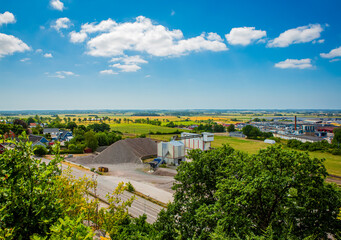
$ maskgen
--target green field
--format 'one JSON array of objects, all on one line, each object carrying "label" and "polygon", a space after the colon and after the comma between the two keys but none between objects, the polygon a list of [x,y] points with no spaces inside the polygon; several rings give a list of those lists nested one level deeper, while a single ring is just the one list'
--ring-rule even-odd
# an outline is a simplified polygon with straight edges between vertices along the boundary
[{"label": "green field", "polygon": [[265,148],[269,146],[269,144],[267,144],[261,141],[252,140],[240,138],[236,138],[227,136],[214,136],[214,142],[212,143],[212,147],[217,148],[215,147],[220,147],[224,144],[228,144],[235,149],[238,150],[244,151],[252,154],[257,153],[259,149]]},{"label": "green field", "polygon": [[150,138],[160,141],[170,141],[173,136],[177,134],[167,134],[165,135],[151,135]]},{"label": "green field", "polygon": [[[248,139],[234,138],[226,136],[217,136],[217,134],[214,138],[214,142],[212,143],[212,147],[217,148],[215,147],[220,147],[224,144],[228,144],[235,149],[238,150],[253,154],[257,153],[260,149],[263,149],[271,145],[267,144],[261,141],[252,140]],[[334,175],[341,176],[341,156],[337,155],[333,155],[329,153],[315,152],[309,152],[310,157],[315,157],[320,159],[324,158],[325,160],[324,164],[327,169],[328,173]],[[150,137],[157,140],[162,141],[169,141],[174,134],[169,134],[167,135],[151,135]]]},{"label": "green field", "polygon": [[341,176],[341,156],[339,155],[333,155],[329,153],[315,152],[309,152],[309,154],[311,157],[315,157],[320,159],[324,158],[325,160],[324,164],[327,169],[328,173],[331,174],[339,176]]},{"label": "green field", "polygon": [[[228,144],[232,147],[238,150],[245,151],[245,152],[253,154],[258,152],[258,150],[270,146],[270,145],[265,143],[261,141],[257,141],[253,140],[245,139],[234,138],[225,136],[216,136],[214,137],[215,139],[213,143],[212,142],[212,147],[218,147],[222,146],[223,143]],[[334,175],[341,176],[341,156],[339,155],[333,155],[329,153],[317,152],[309,152],[310,157],[315,157],[320,159],[324,158],[325,160],[324,164],[327,169],[328,173]]]},{"label": "green field", "polygon": [[147,124],[138,124],[132,123],[128,124],[122,123],[120,124],[110,124],[111,129],[113,130],[122,132],[124,134],[132,134],[134,135],[147,134],[150,132],[154,132],[154,133],[158,132],[163,133],[169,133],[173,132],[177,130],[176,128],[172,128]]}]

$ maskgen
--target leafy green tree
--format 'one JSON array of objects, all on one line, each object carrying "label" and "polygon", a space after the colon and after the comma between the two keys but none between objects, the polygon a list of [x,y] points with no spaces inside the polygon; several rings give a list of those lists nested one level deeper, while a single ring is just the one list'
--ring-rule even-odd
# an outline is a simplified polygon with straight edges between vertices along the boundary
[{"label": "leafy green tree", "polygon": [[[203,208],[198,211],[202,217],[206,210],[215,212],[212,217],[219,218],[217,229],[221,229],[225,232],[227,237],[232,237],[235,232],[243,238],[252,233],[260,235],[270,227],[275,236],[294,236],[300,239],[311,236],[315,236],[320,239],[327,238],[328,234],[339,235],[341,230],[341,222],[337,220],[337,210],[341,205],[341,192],[336,186],[325,183],[327,173],[322,160],[315,158],[310,158],[308,154],[294,151],[287,151],[277,147],[270,147],[266,150],[262,150],[256,155],[246,156],[240,155],[229,160],[228,165],[222,172],[223,178],[218,184],[218,189],[216,193],[217,201],[214,207],[207,209]],[[219,212],[225,212],[229,214],[219,216]]]},{"label": "leafy green tree", "polygon": [[94,124],[88,125],[87,129],[89,130],[93,130],[95,132],[99,132],[110,131],[110,125],[109,125],[105,123],[101,123],[101,124],[96,123]]},{"label": "leafy green tree", "polygon": [[178,172],[175,177],[175,182],[173,189],[175,190],[173,203],[169,204],[167,211],[163,211],[160,213],[158,221],[155,225],[160,234],[162,239],[175,239],[180,235],[182,239],[193,239],[198,238],[207,239],[217,224],[215,220],[211,220],[208,218],[204,225],[198,222],[198,218],[196,215],[197,210],[202,206],[208,206],[213,205],[217,200],[215,193],[217,190],[217,182],[221,176],[220,172],[223,167],[223,159],[228,158],[235,150],[228,146],[224,146],[224,147],[205,152],[198,150],[194,150],[189,153],[189,157],[193,162],[184,162],[177,168]]},{"label": "leafy green tree", "polygon": [[[82,221],[83,221],[84,217],[85,216],[81,215],[77,218],[73,219],[68,216],[63,217],[65,218],[59,218],[57,222],[53,225],[50,227],[50,231],[48,234],[49,239],[52,240],[63,240],[67,239],[78,240],[93,240],[94,233],[90,227],[84,225]],[[43,237],[36,234],[32,238],[32,240],[46,240],[47,238],[47,237]]]},{"label": "leafy green tree", "polygon": [[89,131],[84,134],[85,142],[85,146],[91,149],[93,150],[91,151],[96,151],[96,150],[98,147],[98,141],[96,137],[94,132],[93,131]]},{"label": "leafy green tree", "polygon": [[333,142],[335,145],[336,143],[339,148],[341,141],[341,128],[335,128],[333,131],[334,135],[333,140]]},{"label": "leafy green tree", "polygon": [[10,131],[13,127],[13,125],[9,124],[0,124],[0,135],[2,135],[3,141],[4,143],[5,139],[5,135],[8,134],[9,134]]},{"label": "leafy green tree", "polygon": [[74,122],[68,122],[68,125],[67,123],[66,128],[71,130],[73,132],[74,129],[77,128],[77,124]]},{"label": "leafy green tree", "polygon": [[233,132],[236,131],[235,126],[234,124],[230,124],[227,128],[228,133],[229,132]]},{"label": "leafy green tree", "polygon": [[20,135],[26,130],[20,125],[13,125],[12,129],[11,129],[15,135]]},{"label": "leafy green tree", "polygon": [[5,151],[0,157],[0,223],[1,229],[13,229],[12,235],[14,239],[27,239],[35,233],[40,234],[46,234],[49,228],[62,214],[61,204],[56,199],[55,185],[53,179],[60,175],[60,171],[57,165],[60,161],[58,156],[48,164],[42,163],[41,160],[33,158],[33,151],[29,142],[18,142],[17,146],[18,148]]},{"label": "leafy green tree", "polygon": [[97,133],[96,136],[96,137],[98,141],[98,145],[101,146],[107,146],[109,143],[107,134],[103,132],[99,132],[101,133]]},{"label": "leafy green tree", "polygon": [[176,182],[175,187],[174,202],[169,205],[167,210],[160,213],[156,227],[163,239],[233,239],[237,236],[241,239],[259,239],[269,234],[279,239],[301,239],[312,236],[319,239],[326,239],[329,234],[336,238],[340,238],[341,226],[341,221],[337,220],[337,216],[341,203],[341,192],[336,186],[324,182],[327,174],[322,160],[312,158],[306,153],[284,150],[278,146],[273,146],[261,151],[255,155],[249,155],[236,151],[229,147],[225,147],[205,152],[197,150],[190,152],[189,156],[193,161],[181,164],[175,177]]},{"label": "leafy green tree", "polygon": [[121,140],[122,138],[122,136],[113,132],[111,132],[107,134],[108,140],[108,145],[110,145],[116,142],[117,141]]},{"label": "leafy green tree", "polygon": [[27,120],[27,124],[34,123],[37,121],[37,120],[31,117],[30,116]]},{"label": "leafy green tree", "polygon": [[42,157],[40,156],[45,156],[48,152],[46,148],[47,147],[45,147],[41,145],[38,145],[34,147],[33,153],[37,156]]},{"label": "leafy green tree", "polygon": [[19,119],[15,119],[13,122],[13,125],[20,125],[26,130],[28,128],[28,124],[23,120]]}]

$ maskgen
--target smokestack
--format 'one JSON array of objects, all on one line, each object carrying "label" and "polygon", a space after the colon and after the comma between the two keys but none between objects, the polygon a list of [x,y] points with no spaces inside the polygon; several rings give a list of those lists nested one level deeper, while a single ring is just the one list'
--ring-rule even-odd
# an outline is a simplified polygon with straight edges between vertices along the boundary
[{"label": "smokestack", "polygon": [[297,129],[297,117],[295,115],[295,132]]}]

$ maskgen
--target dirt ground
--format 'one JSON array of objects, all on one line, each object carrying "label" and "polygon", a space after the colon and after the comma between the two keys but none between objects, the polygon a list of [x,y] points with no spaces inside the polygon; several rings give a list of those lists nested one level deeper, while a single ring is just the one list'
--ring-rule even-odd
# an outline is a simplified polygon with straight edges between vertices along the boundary
[{"label": "dirt ground", "polygon": [[174,182],[174,177],[176,174],[176,170],[167,168],[158,168],[155,172],[151,171],[149,164],[136,164],[132,163],[114,164],[104,164],[92,163],[92,159],[96,156],[94,155],[90,155],[86,156],[81,156],[67,159],[68,160],[87,167],[92,168],[98,169],[98,167],[107,167],[110,171],[104,175],[112,176],[120,178],[125,179],[132,182],[137,182],[134,186],[139,184],[143,189],[137,189],[137,190],[143,193],[146,191],[143,191],[144,187],[142,187],[143,183],[147,187],[152,186],[168,192],[172,194],[174,192],[171,188]]}]

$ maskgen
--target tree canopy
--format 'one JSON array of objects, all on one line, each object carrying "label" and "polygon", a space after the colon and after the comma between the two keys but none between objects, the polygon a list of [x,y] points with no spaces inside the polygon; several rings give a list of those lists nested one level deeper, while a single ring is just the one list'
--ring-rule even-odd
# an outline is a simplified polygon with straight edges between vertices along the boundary
[{"label": "tree canopy", "polygon": [[322,160],[312,158],[306,153],[284,150],[279,146],[273,146],[261,151],[255,155],[250,155],[234,150],[228,146],[206,152],[194,150],[189,155],[193,162],[186,162],[180,165],[176,177],[174,202],[169,205],[168,210],[160,213],[157,226],[164,239],[209,239],[213,238],[220,239],[240,238],[244,239],[251,236],[263,236],[270,233],[282,239],[302,239],[306,237],[326,238],[329,233],[339,238],[341,229],[341,221],[337,220],[337,216],[341,203],[341,194],[339,189],[335,186],[324,182],[327,173]]}]

